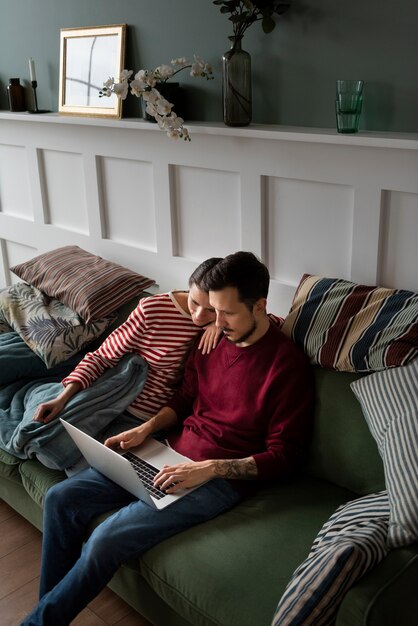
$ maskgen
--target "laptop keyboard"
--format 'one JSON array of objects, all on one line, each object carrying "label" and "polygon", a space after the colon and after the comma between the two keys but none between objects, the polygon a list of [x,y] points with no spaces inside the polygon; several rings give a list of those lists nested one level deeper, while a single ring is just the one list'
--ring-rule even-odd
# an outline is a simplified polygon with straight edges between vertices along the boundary
[{"label": "laptop keyboard", "polygon": [[156,467],[150,464],[128,451],[122,455],[131,463],[131,464],[143,483],[146,489],[154,498],[159,499],[163,498],[166,494],[162,491],[154,486],[153,479],[159,471]]}]

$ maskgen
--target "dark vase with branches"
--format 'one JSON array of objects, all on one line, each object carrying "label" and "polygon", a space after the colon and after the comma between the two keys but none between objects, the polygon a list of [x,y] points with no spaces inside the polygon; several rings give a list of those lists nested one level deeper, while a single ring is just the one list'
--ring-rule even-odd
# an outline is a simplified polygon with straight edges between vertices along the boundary
[{"label": "dark vase with branches", "polygon": [[242,37],[230,36],[231,48],[223,55],[222,64],[222,69],[223,119],[225,124],[231,126],[246,126],[250,124],[252,117],[252,108],[251,59],[250,54],[242,49],[241,44]]},{"label": "dark vase with branches", "polygon": [[254,22],[261,21],[264,33],[271,33],[275,26],[274,14],[281,15],[289,9],[291,2],[285,2],[265,0],[213,0],[214,4],[219,6],[222,14],[230,14],[228,19],[232,22],[234,35],[229,37],[232,46],[223,56],[223,77],[222,84],[223,114],[224,124],[231,126],[246,126],[250,124],[252,116],[251,56],[242,49],[242,39],[245,32]]}]

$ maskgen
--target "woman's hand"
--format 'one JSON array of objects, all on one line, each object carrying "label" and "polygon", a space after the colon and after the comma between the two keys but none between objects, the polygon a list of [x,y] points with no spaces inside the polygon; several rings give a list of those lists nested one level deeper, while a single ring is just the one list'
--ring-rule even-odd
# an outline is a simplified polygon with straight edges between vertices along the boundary
[{"label": "woman's hand", "polygon": [[179,464],[172,466],[164,466],[162,470],[155,476],[154,481],[155,486],[169,494],[172,494],[181,489],[189,489],[199,485],[213,478],[214,478],[213,461],[188,462]]},{"label": "woman's hand", "polygon": [[216,324],[212,323],[205,329],[201,337],[198,345],[198,349],[202,351],[202,354],[209,354],[216,346],[222,334],[221,329],[217,328]]},{"label": "woman's hand", "polygon": [[66,403],[66,399],[59,396],[55,399],[38,405],[33,417],[33,421],[41,422],[45,424],[53,420],[64,408]]},{"label": "woman's hand", "polygon": [[159,430],[169,428],[177,423],[177,417],[175,412],[170,407],[164,407],[153,417],[136,427],[109,438],[103,444],[110,448],[115,448],[128,449],[132,447],[138,446],[144,442],[146,438]]},{"label": "woman's hand", "polygon": [[124,450],[129,448],[138,446],[143,443],[150,434],[149,424],[145,423],[139,426],[111,437],[105,440],[104,445],[110,448],[120,448]]},{"label": "woman's hand", "polygon": [[47,423],[53,420],[64,408],[70,399],[82,389],[81,383],[77,382],[70,382],[64,389],[55,399],[38,405],[33,417],[33,421],[44,423]]}]

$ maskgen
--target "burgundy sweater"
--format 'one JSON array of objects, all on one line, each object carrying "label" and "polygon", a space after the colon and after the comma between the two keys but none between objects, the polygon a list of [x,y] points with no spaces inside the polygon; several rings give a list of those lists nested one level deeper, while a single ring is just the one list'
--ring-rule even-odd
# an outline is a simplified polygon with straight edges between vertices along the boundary
[{"label": "burgundy sweater", "polygon": [[314,389],[312,369],[303,353],[271,322],[268,332],[253,345],[241,348],[222,338],[216,349],[208,355],[202,355],[198,349],[194,351],[188,361],[182,386],[168,403],[182,423],[182,430],[169,436],[169,443],[176,450],[194,460],[244,458],[253,455],[258,469],[258,478],[262,480],[282,478],[291,472],[303,459],[311,431],[313,412]]}]

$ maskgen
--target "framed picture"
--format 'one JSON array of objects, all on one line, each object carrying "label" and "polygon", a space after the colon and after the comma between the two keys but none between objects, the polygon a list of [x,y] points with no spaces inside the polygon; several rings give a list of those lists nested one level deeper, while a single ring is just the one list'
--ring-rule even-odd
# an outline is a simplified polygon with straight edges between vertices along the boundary
[{"label": "framed picture", "polygon": [[100,97],[100,91],[105,81],[110,77],[118,78],[124,66],[126,24],[92,27],[60,29],[60,62],[59,113],[64,114],[121,118],[121,101],[114,93],[109,97]]}]

